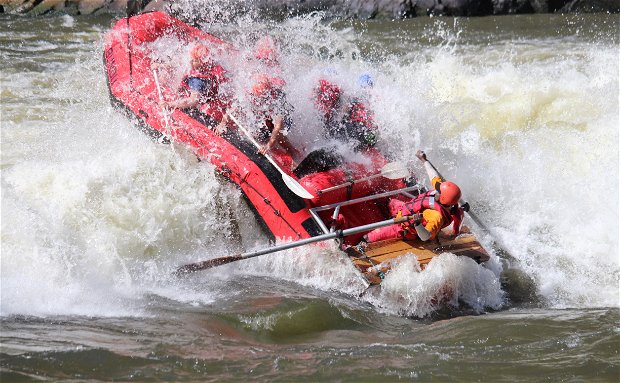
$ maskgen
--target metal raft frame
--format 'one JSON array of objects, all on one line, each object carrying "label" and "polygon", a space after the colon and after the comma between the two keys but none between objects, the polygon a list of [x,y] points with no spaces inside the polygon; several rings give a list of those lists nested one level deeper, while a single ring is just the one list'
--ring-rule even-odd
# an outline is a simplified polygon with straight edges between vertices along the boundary
[{"label": "metal raft frame", "polygon": [[[409,192],[416,190],[420,193],[424,192],[425,188],[418,184],[414,184],[414,185],[403,188],[362,197],[312,208],[309,209],[311,215],[320,228],[326,234],[335,232],[335,227],[328,228],[324,221],[319,216],[319,212],[333,209],[332,220],[336,220],[338,216],[341,207],[344,206],[352,205],[370,201],[395,195],[401,194],[410,198],[414,198],[416,196]],[[388,220],[379,222],[376,223],[384,223],[393,222],[393,218]],[[369,225],[362,225],[351,228],[352,229],[360,228],[360,227]]]}]

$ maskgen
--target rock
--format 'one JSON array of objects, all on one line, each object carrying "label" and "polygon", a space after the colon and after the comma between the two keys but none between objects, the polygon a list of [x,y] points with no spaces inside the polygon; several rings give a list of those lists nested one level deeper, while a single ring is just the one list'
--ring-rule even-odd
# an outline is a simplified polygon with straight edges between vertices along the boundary
[{"label": "rock", "polygon": [[525,14],[534,13],[534,10],[529,0],[493,0],[493,14],[499,15],[502,14]]},{"label": "rock", "polygon": [[589,13],[601,13],[599,12],[620,13],[620,0],[572,0],[561,8],[558,12],[568,13],[566,12]]},{"label": "rock", "polygon": [[491,14],[493,8],[491,0],[441,0],[441,4],[443,5],[444,14],[451,16],[479,16]]},{"label": "rock", "polygon": [[413,10],[412,0],[337,0],[329,2],[326,8],[331,16],[338,17],[342,17],[358,19],[373,19],[377,18],[388,19],[400,19],[415,16],[412,14]]},{"label": "rock", "polygon": [[[226,21],[234,19],[238,15],[250,12],[270,18],[284,18],[293,15],[300,15],[318,11],[324,12],[327,17],[363,19],[399,19],[420,16],[436,15],[455,16],[476,16],[510,14],[561,12],[620,12],[620,0],[252,0],[217,0],[223,6],[213,6],[215,0],[137,0],[140,8],[149,10],[164,9],[195,21],[201,19],[206,20],[215,18]],[[0,12],[17,13],[31,13],[38,14],[58,10],[69,13],[86,14],[102,11],[123,12],[128,0],[1,0]]]},{"label": "rock", "polygon": [[442,0],[417,0],[415,6],[415,10],[416,16],[441,16],[445,15],[444,11],[445,7],[442,3]]},{"label": "rock", "polygon": [[530,0],[530,4],[535,14],[536,13],[548,13],[549,11],[549,5],[547,0]]}]

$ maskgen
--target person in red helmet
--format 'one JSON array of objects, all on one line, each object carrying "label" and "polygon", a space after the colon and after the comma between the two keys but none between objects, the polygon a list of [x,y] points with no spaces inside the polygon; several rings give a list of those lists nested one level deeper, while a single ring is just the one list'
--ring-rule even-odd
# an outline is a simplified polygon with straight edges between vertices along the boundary
[{"label": "person in red helmet", "polygon": [[271,36],[265,35],[257,40],[254,47],[254,57],[259,63],[264,65],[268,67],[279,67],[279,62],[276,44],[274,40]]},{"label": "person in red helmet", "polygon": [[270,151],[274,146],[278,145],[288,151],[293,158],[298,157],[300,153],[288,140],[287,136],[293,124],[290,116],[292,111],[292,106],[287,101],[283,88],[285,84],[284,80],[278,77],[271,77],[263,74],[257,77],[250,91],[250,96],[252,113],[255,118],[258,129],[257,140],[263,145],[259,151],[260,154],[264,154]]},{"label": "person in red helmet", "polygon": [[[374,230],[365,235],[363,242],[370,243],[388,239],[401,238],[409,240],[419,239],[423,241],[433,240],[443,228],[453,225],[453,234],[458,236],[464,214],[463,208],[458,206],[461,195],[461,190],[455,183],[443,180],[427,160],[424,152],[420,150],[415,154],[423,163],[431,182],[432,190],[420,194],[407,202],[396,199],[392,199],[389,203],[390,213],[394,216],[412,215],[416,217],[413,221]],[[362,248],[365,244],[361,242]]]},{"label": "person in red helmet", "polygon": [[343,93],[341,87],[321,77],[313,91],[313,96],[316,107],[320,113],[325,126],[330,126],[334,124],[339,110],[342,104]]},{"label": "person in red helmet", "polygon": [[258,127],[258,141],[263,145],[259,151],[260,155],[268,152],[275,146],[279,146],[286,150],[294,159],[301,154],[290,142],[287,136],[293,125],[291,116],[293,108],[286,98],[284,90],[285,81],[281,78],[281,71],[279,66],[278,49],[275,41],[271,36],[265,35],[257,40],[254,47],[254,57],[259,74],[255,76],[250,92],[250,98],[251,108]]},{"label": "person in red helmet", "polygon": [[191,47],[190,52],[190,63],[191,69],[184,77],[181,84],[180,97],[174,100],[161,102],[161,106],[172,109],[186,109],[192,116],[201,120],[201,122],[212,127],[223,118],[225,107],[223,101],[224,97],[220,94],[220,87],[222,83],[226,82],[226,73],[224,69],[212,59],[209,48],[206,45],[198,43]]},{"label": "person in red helmet", "polygon": [[[285,81],[281,78],[276,45],[273,39],[269,36],[264,36],[256,42],[252,59],[258,74],[254,76],[252,84],[247,91],[250,103],[251,113],[255,120],[255,126],[259,129],[255,135],[258,142],[263,146],[257,152],[264,155],[278,145],[289,153],[293,161],[292,166],[296,165],[295,160],[301,153],[290,142],[287,136],[293,124],[291,117],[293,106],[287,101],[284,89]],[[222,134],[227,131],[231,120],[228,114],[224,114],[224,118],[215,130],[216,134]]]}]

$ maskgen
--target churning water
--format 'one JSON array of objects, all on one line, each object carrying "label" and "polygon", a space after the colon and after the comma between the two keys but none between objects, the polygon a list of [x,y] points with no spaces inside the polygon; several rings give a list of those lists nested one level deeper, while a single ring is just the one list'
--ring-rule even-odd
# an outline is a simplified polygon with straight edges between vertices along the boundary
[{"label": "churning water", "polygon": [[[109,17],[48,16],[35,18],[2,15],[0,19],[2,179],[1,290],[2,339],[0,369],[4,380],[32,377],[84,380],[237,380],[247,377],[269,381],[516,380],[614,381],[618,378],[619,304],[619,54],[616,15],[566,16],[554,15],[363,22],[325,22],[317,15],[275,22],[240,16],[227,23],[204,23],[202,27],[245,50],[257,35],[268,33],[280,41],[282,66],[297,125],[291,140],[308,150],[321,143],[310,91],[319,77],[329,74],[354,94],[359,73],[372,74],[375,85],[369,98],[381,130],[381,148],[396,160],[409,161],[421,147],[443,174],[461,185],[470,203],[511,257],[509,263],[497,255],[484,267],[446,253],[435,260],[424,273],[411,273],[415,261],[407,258],[387,276],[382,291],[367,293],[353,267],[330,246],[298,249],[225,266],[180,280],[169,275],[180,264],[265,246],[267,241],[239,193],[182,146],[153,143],[110,106],[102,62],[102,40],[112,21]],[[438,307],[435,296],[448,285],[449,300]]]}]

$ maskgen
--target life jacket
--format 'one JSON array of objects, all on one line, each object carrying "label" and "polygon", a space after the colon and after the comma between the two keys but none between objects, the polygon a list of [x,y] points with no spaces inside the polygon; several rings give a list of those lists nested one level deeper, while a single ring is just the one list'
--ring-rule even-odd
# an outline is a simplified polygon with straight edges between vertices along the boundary
[{"label": "life jacket", "polygon": [[288,132],[292,126],[292,122],[290,118],[292,107],[287,101],[282,87],[286,84],[284,80],[278,77],[270,77],[266,75],[261,75],[257,80],[249,92],[250,96],[252,111],[259,129],[257,137],[259,141],[264,141],[268,140],[274,128],[273,119],[274,115],[279,114],[284,117],[284,133]]},{"label": "life jacket", "polygon": [[278,104],[285,102],[285,96],[283,90],[270,88],[258,93],[251,92],[251,103],[253,113],[262,118],[267,118],[278,112],[282,113],[283,112],[278,110]]},{"label": "life jacket", "polygon": [[[184,96],[188,96],[191,91],[199,91],[201,100],[200,98],[201,104],[203,101],[203,99],[208,99],[213,97],[215,92],[214,85],[215,85],[211,76],[202,72],[192,69],[184,78],[181,84],[181,92]],[[198,89],[192,81],[196,79],[205,84],[198,84],[202,86]]]},{"label": "life jacket", "polygon": [[357,99],[354,99],[351,103],[349,108],[349,112],[347,116],[347,120],[353,122],[366,126],[370,128],[377,128],[374,124],[374,116],[372,112],[368,109],[364,103]]},{"label": "life jacket", "polygon": [[[186,96],[192,91],[197,91],[201,94],[199,101],[201,105],[200,109],[212,116],[217,120],[221,120],[224,110],[226,110],[226,100],[223,100],[219,93],[219,89],[221,84],[226,81],[225,70],[219,64],[213,64],[209,65],[205,65],[198,70],[192,69],[185,77],[182,82],[181,90]],[[199,84],[194,83],[197,81],[200,82]],[[195,89],[198,85],[199,89]]]},{"label": "life jacket", "polygon": [[271,36],[263,36],[256,42],[255,49],[255,58],[263,64],[271,67],[279,65],[278,54],[276,44]]},{"label": "life jacket", "polygon": [[[444,206],[435,200],[436,191],[432,190],[421,194],[416,197],[411,201],[405,204],[405,207],[412,213],[408,213],[410,214],[416,213],[417,214],[422,212],[427,209],[432,209],[437,211],[441,214],[442,218],[442,229],[452,223],[453,218],[451,212]],[[427,222],[422,218],[422,224],[426,225]]]},{"label": "life jacket", "polygon": [[[430,190],[417,196],[411,201],[404,204],[401,211],[402,215],[420,214],[427,209],[432,209],[440,213],[442,218],[442,229],[450,225],[454,220],[458,220],[458,228],[455,224],[455,233],[458,233],[458,229],[460,228],[460,220],[458,212],[454,215],[444,206],[435,200],[436,191]],[[408,222],[403,222],[401,226],[403,230],[403,237],[406,239],[412,239],[417,238],[417,234],[412,224]],[[426,226],[427,222],[423,217],[422,220],[421,225]]]},{"label": "life jacket", "polygon": [[348,106],[346,114],[338,125],[330,128],[329,135],[334,138],[347,141],[352,139],[358,141],[357,149],[366,149],[372,147],[376,144],[378,129],[374,121],[374,114],[367,108],[365,104],[358,99],[353,99]]},{"label": "life jacket", "polygon": [[332,120],[334,113],[340,102],[342,91],[340,87],[322,78],[315,89],[314,100],[315,98],[315,104],[317,108],[322,114],[325,121],[327,122]]},{"label": "life jacket", "polygon": [[[429,209],[437,211],[441,214],[442,220],[442,229],[453,223],[454,235],[458,235],[464,214],[463,209],[455,206],[449,209],[435,201],[435,191],[430,191],[419,195],[407,203],[396,199],[392,199],[389,204],[390,213],[395,217],[399,217],[405,215],[420,214]],[[374,230],[367,234],[368,241],[373,242],[397,238],[414,241],[419,239],[416,231],[412,224],[408,222],[392,225]],[[425,227],[428,222],[422,217],[422,223]]]}]

